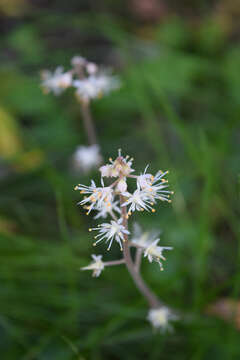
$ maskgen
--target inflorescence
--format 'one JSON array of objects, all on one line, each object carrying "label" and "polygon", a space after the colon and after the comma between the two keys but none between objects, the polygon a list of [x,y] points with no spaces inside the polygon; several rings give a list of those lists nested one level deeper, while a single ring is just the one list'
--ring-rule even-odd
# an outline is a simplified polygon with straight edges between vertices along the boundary
[{"label": "inflorescence", "polygon": [[71,69],[65,72],[62,66],[57,67],[55,71],[45,70],[41,72],[42,81],[41,85],[45,93],[51,92],[55,95],[59,95],[66,89],[71,87],[75,88],[75,93],[77,98],[80,102],[87,103],[96,98],[98,98],[120,87],[120,82],[118,77],[112,75],[108,69],[101,69],[97,64],[88,61],[84,58],[80,56],[76,56],[72,58],[71,65],[72,65]]},{"label": "inflorescence", "polygon": [[[156,207],[158,200],[162,201],[171,202],[170,197],[173,192],[168,189],[168,180],[165,178],[168,173],[160,170],[154,175],[148,172],[148,165],[140,175],[134,175],[133,163],[133,159],[128,156],[123,157],[120,149],[117,157],[114,161],[111,157],[109,163],[100,167],[101,179],[101,185],[99,186],[92,180],[89,186],[78,184],[74,189],[79,191],[83,198],[78,204],[83,206],[88,216],[92,211],[96,212],[95,219],[102,218],[110,218],[109,222],[104,222],[93,228],[89,228],[89,232],[96,232],[94,246],[103,241],[108,245],[106,250],[110,250],[113,243],[117,242],[124,255],[122,259],[108,262],[102,262],[102,255],[92,255],[93,261],[87,266],[82,268],[82,270],[92,270],[95,277],[99,276],[106,266],[119,265],[125,263],[137,286],[140,279],[139,269],[142,257],[146,257],[150,263],[155,262],[159,264],[161,270],[163,270],[162,261],[166,260],[163,255],[163,251],[172,249],[172,247],[159,246],[159,232],[154,231],[148,232],[143,232],[138,224],[134,223],[134,228],[132,236],[128,228],[128,220],[133,212],[145,211],[153,213],[156,211]],[[143,295],[149,300],[150,308],[147,318],[154,328],[162,330],[170,329],[169,320],[175,320],[174,313],[166,306],[161,304],[158,299],[147,286],[144,285]],[[132,193],[128,189],[129,181],[135,183],[136,188]],[[135,260],[134,262],[129,248],[135,248]],[[104,183],[109,182],[109,178],[113,180],[109,186]]]},{"label": "inflorescence", "polygon": [[[79,184],[75,186],[75,190],[79,190],[84,197],[78,204],[83,206],[88,216],[91,211],[97,211],[95,218],[106,218],[108,215],[113,219],[109,222],[105,222],[99,225],[95,228],[90,228],[89,231],[97,231],[98,233],[95,237],[96,240],[93,245],[95,245],[104,239],[108,246],[107,251],[111,248],[113,241],[117,241],[122,251],[122,244],[125,240],[124,234],[130,234],[123,224],[123,220],[121,214],[121,207],[127,207],[126,219],[135,211],[147,211],[156,212],[155,206],[158,200],[163,201],[171,202],[170,197],[173,192],[168,190],[168,182],[165,178],[169,171],[163,172],[160,170],[154,175],[147,172],[148,166],[143,173],[139,175],[133,175],[134,170],[132,166],[133,159],[128,156],[123,157],[120,150],[118,156],[114,161],[110,158],[110,163],[100,167],[101,177],[101,186],[97,186],[93,179],[89,186]],[[155,259],[162,269],[161,260],[165,260],[162,254],[162,250],[170,250],[170,247],[162,247],[158,245],[160,238],[147,240],[143,245],[142,243],[136,244],[136,240],[131,244],[136,247],[142,247],[145,255],[151,263]],[[136,185],[136,189],[132,194],[128,190],[127,180],[134,180]],[[109,178],[115,178],[111,185],[106,186],[102,177]],[[122,204],[118,200],[119,196],[125,199]]]}]

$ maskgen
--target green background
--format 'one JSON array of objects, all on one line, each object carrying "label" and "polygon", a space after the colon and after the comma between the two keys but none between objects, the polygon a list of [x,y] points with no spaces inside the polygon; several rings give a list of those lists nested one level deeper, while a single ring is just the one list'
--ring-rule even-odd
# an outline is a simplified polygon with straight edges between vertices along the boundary
[{"label": "green background", "polygon": [[[83,1],[10,0],[0,2],[0,267],[0,357],[5,360],[47,360],[51,359],[106,360],[131,359],[192,360],[209,359],[224,360],[240,358],[239,335],[239,315],[230,310],[238,305],[240,278],[239,166],[240,162],[240,53],[239,4],[233,0],[180,2],[147,1]],[[175,247],[168,253],[164,272],[160,272],[157,264],[143,263],[142,271],[145,279],[165,303],[183,314],[173,333],[167,334],[154,333],[146,320],[147,306],[123,266],[106,269],[98,279],[92,278],[90,272],[80,272],[79,267],[88,265],[91,253],[102,254],[107,261],[119,257],[119,249],[115,245],[108,254],[104,244],[92,249],[92,237],[86,229],[96,223],[76,205],[80,198],[73,188],[76,183],[89,184],[91,178],[98,180],[99,174],[78,175],[72,172],[70,159],[78,144],[87,144],[79,107],[71,90],[58,97],[42,95],[39,72],[46,68],[52,70],[59,65],[68,68],[71,58],[78,53],[97,63],[112,67],[123,83],[121,89],[92,103],[92,111],[100,144],[105,159],[116,156],[118,147],[135,159],[134,168],[140,173],[148,163],[153,174],[160,169],[170,169],[169,182],[175,194],[171,205],[161,203],[155,214],[136,214],[132,216],[130,229],[135,219],[147,230],[162,229],[162,245]],[[224,311],[213,305],[223,301],[230,313],[224,321]]]}]

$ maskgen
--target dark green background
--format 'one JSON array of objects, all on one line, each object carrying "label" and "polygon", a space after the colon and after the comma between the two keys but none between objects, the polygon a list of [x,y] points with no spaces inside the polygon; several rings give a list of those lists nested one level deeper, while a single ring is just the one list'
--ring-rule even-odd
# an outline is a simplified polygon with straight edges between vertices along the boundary
[{"label": "dark green background", "polygon": [[[233,0],[212,1],[156,2],[163,7],[154,9],[149,16],[137,8],[145,1],[40,1],[8,0],[5,4],[0,1],[0,272],[0,357],[5,360],[62,360],[71,359],[84,360],[153,359],[170,360],[200,359],[223,360],[240,359],[239,332],[234,324],[208,313],[209,306],[222,299],[238,301],[240,273],[239,223],[240,63],[239,5]],[[77,183],[89,184],[90,178],[98,179],[97,171],[85,176],[77,176],[71,172],[70,158],[77,145],[87,143],[78,105],[70,89],[59,97],[43,95],[40,88],[39,72],[44,68],[54,69],[58,64],[67,68],[74,54],[79,54],[106,66],[111,66],[121,79],[123,88],[91,104],[102,152],[106,160],[117,155],[118,147],[135,158],[135,168],[139,173],[149,162],[151,171],[170,169],[169,181],[175,193],[172,205],[160,204],[155,214],[134,214],[131,221],[137,220],[145,229],[162,228],[162,244],[175,247],[172,252],[168,252],[164,272],[160,272],[157,264],[142,263],[144,278],[162,299],[171,307],[185,314],[175,326],[175,332],[171,334],[154,334],[146,319],[147,305],[134,286],[124,267],[106,269],[99,279],[92,279],[90,272],[80,272],[79,268],[89,263],[91,253],[104,254],[106,261],[120,256],[117,245],[108,254],[104,244],[92,249],[92,238],[86,229],[95,222],[76,206],[79,196],[72,188]]]}]

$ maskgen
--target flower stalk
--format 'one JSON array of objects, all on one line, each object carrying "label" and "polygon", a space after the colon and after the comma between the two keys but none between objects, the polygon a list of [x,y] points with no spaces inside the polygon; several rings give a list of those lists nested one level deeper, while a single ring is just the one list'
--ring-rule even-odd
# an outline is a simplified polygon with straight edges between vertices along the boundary
[{"label": "flower stalk", "polygon": [[81,102],[81,103],[80,107],[83,121],[84,126],[87,136],[89,145],[94,145],[98,143],[97,141],[97,137],[95,128],[91,114],[90,107],[88,102]]},{"label": "flower stalk", "polygon": [[[123,253],[126,265],[127,268],[135,284],[138,289],[146,299],[148,302],[150,307],[153,308],[158,308],[160,305],[160,301],[156,295],[150,290],[143,280],[140,274],[139,269],[136,269],[136,265],[133,261],[131,255],[127,233],[124,237],[123,249]],[[126,206],[122,206],[125,202],[124,196],[120,195],[120,203],[122,207],[122,210],[121,215],[123,219],[123,224],[127,230],[128,227],[128,221],[127,208]],[[139,250],[138,248],[137,251]]]},{"label": "flower stalk", "polygon": [[[101,175],[101,186],[97,186],[92,179],[90,187],[80,184],[75,187],[85,197],[78,203],[86,209],[87,215],[92,211],[98,211],[96,218],[109,216],[113,220],[99,224],[96,228],[89,228],[89,232],[96,231],[94,246],[105,240],[108,245],[107,250],[110,250],[113,243],[118,243],[120,249],[123,253],[123,259],[104,262],[101,260],[103,255],[92,255],[94,261],[82,270],[93,270],[93,276],[99,276],[105,267],[125,264],[128,271],[134,282],[136,287],[147,301],[150,309],[147,317],[154,327],[168,328],[168,320],[173,319],[172,313],[146,284],[140,272],[141,260],[143,256],[147,258],[150,263],[154,261],[158,263],[161,271],[163,269],[162,260],[166,260],[162,253],[163,251],[172,249],[171,247],[159,246],[159,238],[156,239],[156,233],[141,233],[138,228],[137,234],[131,239],[128,225],[128,221],[133,212],[144,211],[155,213],[155,206],[158,200],[172,202],[169,198],[172,192],[167,190],[168,182],[164,177],[168,172],[158,171],[155,176],[147,172],[147,166],[144,172],[137,176],[130,173],[134,172],[132,165],[133,159],[128,156],[124,157],[121,154],[121,149],[116,160],[109,159],[110,164],[103,165],[100,169]],[[132,193],[128,192],[128,179],[136,182],[137,189]],[[111,178],[116,178],[110,185],[106,186],[103,180],[104,177]],[[132,246],[136,249],[134,260],[131,251]]]}]

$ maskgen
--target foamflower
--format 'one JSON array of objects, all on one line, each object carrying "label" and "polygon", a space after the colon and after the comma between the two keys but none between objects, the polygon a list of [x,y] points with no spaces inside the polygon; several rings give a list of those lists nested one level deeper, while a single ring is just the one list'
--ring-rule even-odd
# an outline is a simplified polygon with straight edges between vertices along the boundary
[{"label": "foamflower", "polygon": [[105,239],[106,242],[109,243],[107,250],[110,250],[113,240],[114,240],[119,244],[121,251],[122,249],[122,243],[124,240],[124,236],[125,234],[129,234],[129,232],[122,224],[122,218],[120,218],[120,219],[116,221],[112,220],[111,221],[110,223],[104,223],[100,225],[96,228],[90,228],[89,231],[90,231],[94,230],[99,231],[99,234],[95,236],[95,239],[99,239],[93,244],[95,245],[99,242]]},{"label": "foamflower", "polygon": [[147,316],[147,319],[156,330],[160,330],[161,332],[170,331],[172,330],[172,327],[170,323],[171,320],[177,320],[177,316],[173,314],[171,310],[167,307],[163,306],[156,309],[150,309]]},{"label": "foamflower", "polygon": [[106,94],[119,87],[119,82],[116,77],[109,75],[105,73],[96,73],[97,69],[93,73],[93,64],[91,64],[91,67],[88,67],[88,72],[90,72],[89,76],[83,79],[73,81],[73,85],[76,89],[76,95],[80,101],[87,102],[96,98],[98,98]]},{"label": "foamflower", "polygon": [[104,263],[102,261],[102,255],[98,255],[98,256],[93,254],[92,256],[93,260],[88,266],[80,268],[82,269],[80,270],[92,270],[93,272],[93,277],[99,277],[104,268]]},{"label": "foamflower", "polygon": [[159,264],[161,270],[163,270],[163,266],[162,265],[161,260],[166,260],[162,253],[165,250],[172,250],[172,247],[166,247],[158,246],[158,241],[159,243],[160,239],[156,239],[156,240],[149,244],[145,249],[144,253],[144,257],[147,257],[150,263],[151,262],[154,260]]},{"label": "foamflower", "polygon": [[146,249],[149,245],[150,244],[158,237],[161,232],[161,231],[154,230],[150,231],[145,231],[143,232],[139,224],[138,223],[134,223],[133,226],[133,235],[131,241],[132,244],[142,248],[142,249]]},{"label": "foamflower", "polygon": [[41,85],[45,93],[53,92],[56,96],[57,95],[61,94],[63,90],[71,86],[72,84],[72,74],[69,70],[69,72],[64,72],[63,68],[64,67],[58,66],[54,72],[51,72],[47,70],[42,71],[41,75],[42,79],[42,81]]},{"label": "foamflower", "polygon": [[96,168],[100,165],[102,161],[102,157],[100,154],[100,150],[99,145],[95,144],[94,145],[88,146],[78,146],[73,156],[73,164],[75,169],[78,170],[82,171],[83,173],[87,173],[94,168]]}]

